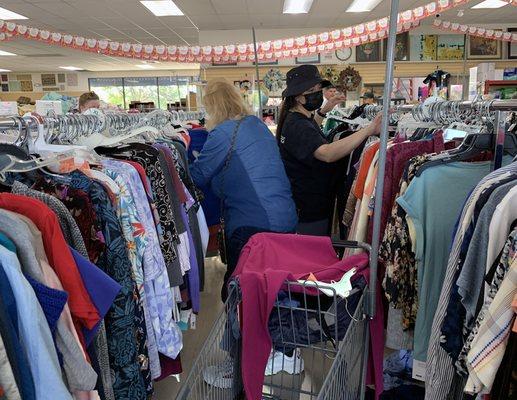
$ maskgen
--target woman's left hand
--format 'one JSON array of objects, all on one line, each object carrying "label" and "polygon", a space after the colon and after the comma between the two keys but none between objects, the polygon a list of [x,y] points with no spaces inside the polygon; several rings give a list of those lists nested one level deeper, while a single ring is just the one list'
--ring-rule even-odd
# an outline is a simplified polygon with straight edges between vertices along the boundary
[{"label": "woman's left hand", "polygon": [[335,106],[346,101],[346,96],[340,93],[339,93],[328,99],[328,100],[324,107],[322,107],[321,112],[325,114],[333,110]]}]

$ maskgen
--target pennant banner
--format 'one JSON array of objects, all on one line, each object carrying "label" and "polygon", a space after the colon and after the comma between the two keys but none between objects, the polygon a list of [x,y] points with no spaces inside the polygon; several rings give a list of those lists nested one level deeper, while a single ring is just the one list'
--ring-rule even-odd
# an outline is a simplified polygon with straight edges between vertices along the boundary
[{"label": "pennant banner", "polygon": [[490,29],[463,24],[455,23],[448,21],[436,20],[433,22],[433,26],[439,29],[447,31],[461,34],[465,34],[471,36],[476,36],[480,37],[508,42],[517,43],[517,33],[508,32],[504,32],[499,30]]},{"label": "pennant banner", "polygon": [[[137,59],[190,63],[222,63],[251,62],[255,61],[254,44],[235,44],[212,46],[171,46],[133,43],[121,43],[113,41],[89,38],[45,30],[20,24],[0,20],[0,31],[9,37],[17,37],[29,40],[42,41],[49,44],[100,54]],[[387,37],[389,22],[389,18],[385,17],[380,19],[341,29],[292,38],[261,42],[257,43],[257,56],[259,61],[267,61],[335,51],[342,48],[353,47],[383,39]],[[438,13],[464,5],[473,0],[438,0],[416,8],[400,12],[398,16],[398,32],[404,32],[418,27],[422,19],[433,17]],[[506,0],[510,2],[517,4],[517,0]]]}]

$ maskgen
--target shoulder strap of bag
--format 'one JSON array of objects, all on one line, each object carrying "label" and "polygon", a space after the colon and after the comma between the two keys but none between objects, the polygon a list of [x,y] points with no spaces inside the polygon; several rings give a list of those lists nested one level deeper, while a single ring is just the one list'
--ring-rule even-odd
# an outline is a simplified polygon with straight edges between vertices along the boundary
[{"label": "shoulder strap of bag", "polygon": [[226,156],[225,162],[222,169],[221,184],[221,211],[220,218],[222,222],[223,220],[224,198],[224,180],[226,172],[229,167],[230,162],[232,154],[235,148],[236,140],[239,129],[241,124],[246,117],[243,117],[237,121],[237,122],[232,135],[230,147],[228,152]]}]

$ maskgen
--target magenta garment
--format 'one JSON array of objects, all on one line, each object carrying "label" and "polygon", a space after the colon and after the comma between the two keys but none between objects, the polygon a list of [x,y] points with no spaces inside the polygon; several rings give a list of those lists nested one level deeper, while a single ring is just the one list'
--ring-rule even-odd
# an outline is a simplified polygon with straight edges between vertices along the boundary
[{"label": "magenta garment", "polygon": [[[368,258],[366,254],[355,255],[342,260],[338,259],[329,238],[287,234],[261,233],[253,236],[242,250],[238,264],[233,276],[238,278],[242,294],[242,376],[247,399],[260,400],[261,396],[265,369],[272,344],[268,329],[268,320],[278,293],[286,280],[304,279],[311,272],[321,281],[339,280],[345,272],[354,267],[359,268],[354,277],[363,276],[368,282]],[[372,321],[370,327],[371,342],[370,361],[372,361],[375,386],[377,395],[383,392],[383,375],[382,368],[384,345],[383,315],[381,311]],[[376,304],[380,304],[380,295]]]}]

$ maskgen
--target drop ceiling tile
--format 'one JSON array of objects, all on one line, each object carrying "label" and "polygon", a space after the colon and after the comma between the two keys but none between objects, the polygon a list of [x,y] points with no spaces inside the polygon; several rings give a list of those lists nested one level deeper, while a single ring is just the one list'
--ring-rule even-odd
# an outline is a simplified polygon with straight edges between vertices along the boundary
[{"label": "drop ceiling tile", "polygon": [[228,14],[247,13],[247,5],[245,0],[211,0],[217,14],[226,15]]}]

